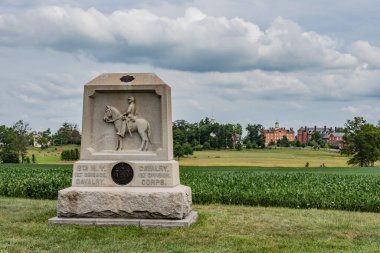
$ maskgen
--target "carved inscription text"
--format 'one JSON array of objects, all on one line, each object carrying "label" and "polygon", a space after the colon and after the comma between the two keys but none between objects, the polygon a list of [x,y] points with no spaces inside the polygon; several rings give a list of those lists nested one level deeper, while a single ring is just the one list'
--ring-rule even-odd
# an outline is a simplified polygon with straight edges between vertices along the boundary
[{"label": "carved inscription text", "polygon": [[106,177],[107,179],[107,174],[105,165],[78,165],[76,172],[74,173],[75,181],[76,185],[80,186],[81,185],[87,185],[102,186],[105,182]]}]

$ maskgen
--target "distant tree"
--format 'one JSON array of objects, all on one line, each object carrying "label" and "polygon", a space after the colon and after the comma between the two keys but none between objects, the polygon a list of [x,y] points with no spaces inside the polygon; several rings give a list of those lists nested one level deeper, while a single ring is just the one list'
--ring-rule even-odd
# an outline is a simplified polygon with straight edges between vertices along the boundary
[{"label": "distant tree", "polygon": [[315,149],[316,149],[320,146],[319,145],[315,140],[312,140],[308,142],[308,146],[313,147]]},{"label": "distant tree", "polygon": [[204,150],[208,150],[211,149],[210,143],[208,142],[204,142],[203,147]]},{"label": "distant tree", "polygon": [[347,155],[351,155],[355,153],[355,146],[354,139],[357,133],[361,128],[361,127],[367,123],[366,120],[365,121],[363,117],[356,117],[352,120],[348,120],[345,124],[344,134],[343,139],[343,148],[340,153]]},{"label": "distant tree", "polygon": [[284,135],[281,140],[280,138],[277,142],[277,146],[284,147],[288,147],[290,146],[290,142],[287,137],[288,136]]},{"label": "distant tree", "polygon": [[246,143],[246,149],[252,149],[252,143],[248,140]]},{"label": "distant tree", "polygon": [[308,145],[311,146],[316,146],[320,147],[324,146],[324,142],[323,137],[321,133],[317,131],[315,131],[311,136],[311,142],[313,141],[318,144],[316,145]]},{"label": "distant tree", "polygon": [[370,124],[365,124],[360,126],[358,130],[353,134],[351,138],[352,152],[352,158],[348,160],[348,164],[357,165],[364,167],[373,166],[376,161],[380,159],[380,129]]},{"label": "distant tree", "polygon": [[173,152],[174,150],[174,158],[175,156],[178,160],[179,161],[181,157],[184,157],[185,153],[183,148],[181,144],[178,143],[174,143]]},{"label": "distant tree", "polygon": [[36,163],[36,159],[35,154],[32,154],[32,163]]},{"label": "distant tree", "polygon": [[241,142],[237,142],[235,146],[235,149],[239,151],[241,151],[243,148],[243,146]]},{"label": "distant tree", "polygon": [[64,122],[62,125],[52,137],[54,144],[57,145],[75,144],[79,145],[81,142],[81,137],[80,133],[78,129],[78,125],[73,123]]},{"label": "distant tree", "polygon": [[52,136],[50,128],[47,129],[47,130],[40,132],[34,134],[35,141],[41,146],[41,149],[47,148],[50,144],[52,139]]},{"label": "distant tree", "polygon": [[3,125],[0,125],[0,158],[1,162],[6,163],[19,163],[19,157],[18,146],[16,142],[16,136],[17,134],[13,128],[9,128]]},{"label": "distant tree", "polygon": [[185,143],[184,145],[183,143],[183,147],[182,145],[184,151],[184,155],[188,156],[189,155],[193,155],[193,149],[191,144],[189,143]]},{"label": "distant tree", "polygon": [[199,145],[197,145],[194,147],[194,151],[202,151],[203,149],[203,145],[197,144]]},{"label": "distant tree", "polygon": [[15,141],[15,146],[18,153],[21,158],[22,162],[25,162],[27,152],[27,148],[29,144],[29,132],[31,129],[29,125],[30,124],[25,122],[22,120],[18,120],[12,127],[12,128],[15,132],[16,133],[14,143]]},{"label": "distant tree", "polygon": [[265,138],[262,132],[263,132],[263,126],[260,124],[248,124],[246,128],[247,132],[247,134],[244,139],[244,143],[247,143],[245,142],[249,141],[253,144],[251,145],[256,145],[257,147],[264,148],[265,146]]}]

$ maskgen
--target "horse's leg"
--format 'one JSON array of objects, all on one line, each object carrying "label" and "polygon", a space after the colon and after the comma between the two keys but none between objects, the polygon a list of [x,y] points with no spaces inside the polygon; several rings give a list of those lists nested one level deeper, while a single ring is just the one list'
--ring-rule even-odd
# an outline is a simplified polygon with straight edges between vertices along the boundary
[{"label": "horse's leg", "polygon": [[118,137],[117,144],[116,151],[120,150],[120,140]]},{"label": "horse's leg", "polygon": [[123,150],[123,140],[121,136],[119,136],[119,142],[118,140],[119,144],[119,150]]},{"label": "horse's leg", "polygon": [[144,151],[145,149],[146,138],[144,133],[145,132],[141,130],[141,127],[137,126],[137,131],[141,139],[141,142],[140,151]]},{"label": "horse's leg", "polygon": [[141,142],[140,151],[144,151],[144,146],[145,142],[143,138],[143,137],[139,131],[140,136],[142,140]]},{"label": "horse's leg", "polygon": [[148,144],[149,146],[148,139],[148,138],[145,132],[144,132],[141,134],[142,138],[143,150],[146,151],[148,150]]}]

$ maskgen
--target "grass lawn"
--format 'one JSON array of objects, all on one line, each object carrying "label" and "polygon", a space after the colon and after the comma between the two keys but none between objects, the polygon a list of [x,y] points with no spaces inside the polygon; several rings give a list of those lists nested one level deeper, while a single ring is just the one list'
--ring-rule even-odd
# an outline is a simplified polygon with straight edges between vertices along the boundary
[{"label": "grass lawn", "polygon": [[281,208],[271,208],[217,205],[196,205],[192,208],[200,213],[199,222],[189,228],[163,229],[145,229],[130,227],[87,227],[71,226],[63,227],[49,226],[46,220],[56,215],[56,201],[48,200],[34,200],[0,197],[0,252],[172,252],[342,252],[378,252],[380,245],[380,214],[338,211],[314,210],[316,209],[304,210]]},{"label": "grass lawn", "polygon": [[308,161],[310,167],[318,167],[324,163],[327,167],[337,167],[348,166],[347,163],[348,157],[342,156],[337,152],[325,150],[319,150],[284,148],[278,148],[276,149],[265,149],[243,150],[239,151],[233,150],[220,150],[196,151],[193,156],[185,157],[180,159],[179,164],[185,166],[252,166],[275,167],[304,167]]}]

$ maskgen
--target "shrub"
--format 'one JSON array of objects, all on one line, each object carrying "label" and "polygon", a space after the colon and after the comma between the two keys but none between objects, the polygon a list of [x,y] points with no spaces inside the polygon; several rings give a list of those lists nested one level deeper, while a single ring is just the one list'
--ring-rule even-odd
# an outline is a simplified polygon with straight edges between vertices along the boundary
[{"label": "shrub", "polygon": [[199,145],[194,146],[194,150],[197,151],[202,151],[203,149],[203,145],[197,144]]},{"label": "shrub", "polygon": [[13,151],[4,151],[0,152],[0,158],[3,163],[20,163],[20,161],[18,153]]}]

